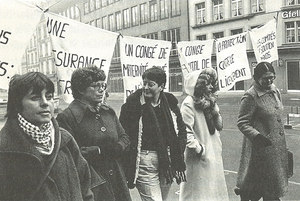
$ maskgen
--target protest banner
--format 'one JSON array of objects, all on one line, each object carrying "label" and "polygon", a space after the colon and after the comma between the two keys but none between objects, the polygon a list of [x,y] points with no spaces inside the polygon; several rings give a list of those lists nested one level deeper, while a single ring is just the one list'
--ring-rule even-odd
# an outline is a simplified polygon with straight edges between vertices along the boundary
[{"label": "protest banner", "polygon": [[198,70],[202,71],[203,69],[212,67],[211,64],[211,57],[213,44],[214,40],[206,40],[204,41],[186,41],[178,42],[177,46],[178,50],[178,53],[182,71],[183,72],[183,76],[184,78],[187,73]]},{"label": "protest banner", "polygon": [[232,88],[237,81],[243,81],[241,80],[251,79],[251,72],[250,70],[246,52],[246,33],[237,34],[232,36],[217,39],[216,44],[217,67],[219,86],[220,91],[227,91]]},{"label": "protest banner", "polygon": [[14,0],[1,0],[0,3],[0,88],[4,89],[8,89],[10,78],[16,73],[21,73],[21,67],[22,57],[29,42],[34,32],[36,27],[40,20],[43,12],[38,8],[20,1]]},{"label": "protest banner", "polygon": [[271,63],[273,61],[278,60],[278,56],[276,36],[276,21],[277,20],[273,19],[263,26],[259,28],[254,29],[249,32],[257,62],[259,62],[258,63],[263,61]]},{"label": "protest banner", "polygon": [[167,41],[155,40],[133,37],[125,36],[120,39],[120,47],[121,65],[123,77],[124,89],[124,100],[131,94],[135,91],[143,86],[142,75],[145,71],[147,69],[155,66],[160,67],[166,72],[167,78],[165,89],[167,92],[169,89],[169,59],[171,44],[171,42]]},{"label": "protest banner", "polygon": [[51,13],[46,13],[47,27],[49,33],[52,41],[53,52],[55,56],[55,63],[57,71],[57,75],[59,80],[59,85],[63,94],[64,101],[68,103],[73,100],[70,83],[71,76],[74,70],[78,68],[84,68],[91,64],[103,69],[107,78],[118,34],[97,28],[62,16]]}]

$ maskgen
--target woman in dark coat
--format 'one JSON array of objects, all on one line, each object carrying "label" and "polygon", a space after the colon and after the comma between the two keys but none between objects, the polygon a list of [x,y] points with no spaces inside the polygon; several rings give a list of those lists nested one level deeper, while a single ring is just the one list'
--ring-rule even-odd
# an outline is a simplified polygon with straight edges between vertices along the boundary
[{"label": "woman in dark coat", "polygon": [[[66,130],[59,128],[57,122],[52,118],[53,112],[53,101],[54,85],[48,77],[41,73],[36,72],[32,72],[24,75],[15,75],[10,82],[8,97],[7,114],[8,119],[0,132],[0,200],[7,201],[25,201],[23,200],[38,201],[90,201],[94,200],[91,188],[90,171],[87,163],[80,153],[79,148],[71,135]],[[101,181],[97,178],[99,183]]]},{"label": "woman in dark coat", "polygon": [[238,127],[244,136],[240,166],[238,174],[237,185],[238,189],[235,191],[241,196],[241,200],[258,200],[262,197],[265,200],[278,200],[287,192],[288,184],[288,163],[287,150],[283,122],[281,118],[283,110],[280,93],[273,83],[275,76],[275,72],[273,67],[270,63],[262,62],[255,67],[253,76],[255,81],[253,85],[245,94],[242,99],[238,120]]},{"label": "woman in dark coat", "polygon": [[[114,196],[114,199],[105,199],[105,201],[115,200],[118,201],[131,201],[129,190],[127,186],[123,169],[119,161],[122,155],[122,154],[129,145],[129,139],[121,125],[113,109],[106,105],[102,104],[105,94],[106,87],[104,71],[96,67],[89,67],[87,68],[78,69],[72,73],[71,84],[72,93],[75,100],[61,113],[57,117],[58,124],[67,130],[73,135],[79,146],[83,155],[87,160],[90,166],[94,169],[108,181],[109,187]],[[95,200],[103,195],[95,193]]]}]

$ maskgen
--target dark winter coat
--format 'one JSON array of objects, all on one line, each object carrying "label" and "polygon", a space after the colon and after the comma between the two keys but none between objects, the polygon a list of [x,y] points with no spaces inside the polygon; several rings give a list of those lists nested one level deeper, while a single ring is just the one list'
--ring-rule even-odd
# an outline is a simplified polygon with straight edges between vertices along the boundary
[{"label": "dark winter coat", "polygon": [[[92,153],[85,156],[89,164],[98,174],[103,176],[108,181],[109,187],[114,196],[113,200],[120,201],[127,201],[131,200],[123,169],[119,161],[124,151],[130,144],[129,139],[121,125],[113,109],[107,106],[101,106],[99,114],[97,114],[91,107],[75,99],[62,113],[58,114],[57,119],[61,127],[62,127],[69,131],[74,137],[80,147],[99,146],[101,150],[105,145],[111,146],[112,149],[118,145],[122,149],[115,153],[106,153],[102,150],[100,155]],[[111,201],[108,197],[105,201]],[[96,201],[97,195],[94,192]],[[115,144],[111,144],[112,140]]]},{"label": "dark winter coat", "polygon": [[[124,163],[128,185],[131,189],[135,186],[135,182],[137,178],[138,166],[139,157],[140,157],[139,153],[141,149],[141,137],[142,127],[141,122],[142,112],[142,108],[145,104],[141,101],[142,92],[141,88],[128,97],[125,104],[122,105],[120,116],[120,121],[127,134],[129,135],[131,143],[130,148],[127,154],[124,158]],[[176,157],[176,164],[172,163],[173,167],[172,168],[179,171],[185,171],[184,154],[183,156],[186,144],[186,135],[187,135],[185,123],[183,121],[178,105],[178,101],[175,96],[170,93],[162,92],[165,96],[167,101],[168,109],[171,113],[168,122],[172,122],[172,125],[176,128],[172,128],[172,130],[177,129],[176,137],[174,143],[179,146],[178,148],[180,151]],[[178,167],[182,167],[179,170]]]},{"label": "dark winter coat", "polygon": [[[24,201],[28,200],[37,201],[83,201],[81,200],[90,201],[94,200],[91,188],[90,171],[87,162],[82,156],[76,143],[72,136],[66,130],[59,128],[55,120],[52,120],[55,130],[55,142],[54,149],[51,155],[47,156],[40,153],[34,146],[31,139],[27,136],[19,126],[17,119],[8,119],[0,133],[0,201]],[[39,189],[38,188],[40,181],[45,178],[43,183]],[[55,160],[52,166],[52,160]]]},{"label": "dark winter coat", "polygon": [[[244,135],[241,160],[238,175],[237,185],[245,196],[250,199],[256,196],[278,197],[282,197],[287,190],[288,183],[287,168],[287,150],[285,137],[282,117],[283,107],[279,90],[273,84],[272,90],[266,91],[262,89],[256,82],[245,94],[242,98],[241,106],[238,119],[238,126],[240,130]],[[269,139],[272,143],[272,145],[267,147],[254,147],[253,143],[254,137],[260,134]]]}]

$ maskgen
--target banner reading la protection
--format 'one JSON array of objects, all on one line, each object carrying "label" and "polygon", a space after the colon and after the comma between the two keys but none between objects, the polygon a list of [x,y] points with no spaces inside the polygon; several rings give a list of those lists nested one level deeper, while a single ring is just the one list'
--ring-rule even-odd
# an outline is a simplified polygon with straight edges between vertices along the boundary
[{"label": "banner reading la protection", "polygon": [[19,1],[13,0],[1,0],[0,3],[0,88],[4,89],[8,89],[10,79],[14,74],[19,72],[21,68],[22,57],[33,33],[35,30],[36,26],[40,20],[43,12],[35,7],[31,6]]},{"label": "banner reading la protection", "polygon": [[156,66],[156,67],[160,67],[166,72],[167,78],[165,89],[167,92],[169,89],[169,59],[171,44],[169,41],[153,40],[142,38],[125,36],[120,39],[120,47],[121,65],[123,77],[124,87],[124,100],[131,94],[135,91],[143,86],[142,79],[142,75],[146,69]]},{"label": "banner reading la protection", "polygon": [[72,73],[75,69],[87,67],[88,65],[92,64],[104,70],[107,78],[108,76],[109,69],[116,41],[118,34],[113,32],[106,31],[62,16],[51,13],[46,13],[47,27],[49,33],[52,41],[53,50],[55,57],[55,63],[60,86],[63,93],[63,99],[68,103],[73,100],[70,81]]},{"label": "banner reading la protection", "polygon": [[251,73],[247,56],[246,51],[246,33],[243,33],[235,35],[218,39],[217,40],[216,44],[217,66],[217,70],[218,74],[219,86],[220,91],[227,91],[232,88],[237,81],[247,80],[251,78]]},{"label": "banner reading la protection", "polygon": [[181,65],[181,66],[184,78],[187,73],[197,70],[203,70],[203,69],[212,67],[211,64],[211,57],[213,44],[214,40],[207,40],[203,41],[186,41],[178,42],[177,46],[178,48],[179,58]]},{"label": "banner reading la protection", "polygon": [[270,62],[277,60],[278,60],[278,56],[276,36],[276,21],[277,20],[273,19],[263,26],[259,28],[256,28],[250,31],[250,35],[256,58],[257,62],[261,62],[263,61],[272,63]]}]

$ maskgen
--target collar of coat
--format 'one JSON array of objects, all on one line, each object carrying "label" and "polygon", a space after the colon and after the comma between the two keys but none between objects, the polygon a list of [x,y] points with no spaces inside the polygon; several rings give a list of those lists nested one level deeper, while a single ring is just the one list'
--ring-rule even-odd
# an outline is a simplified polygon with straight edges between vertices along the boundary
[{"label": "collar of coat", "polygon": [[[96,110],[92,107],[91,106],[76,99],[72,101],[68,107],[69,108],[71,109],[73,114],[75,118],[77,123],[79,123],[81,122],[83,118],[85,113],[88,111],[93,112],[91,113],[96,113]],[[111,107],[107,105],[102,104],[100,107],[100,112],[103,111],[108,111],[112,112],[113,111]]]},{"label": "collar of coat", "polygon": [[[7,120],[4,126],[1,130],[0,135],[0,153],[6,153],[21,154],[30,155],[35,158],[39,161],[42,167],[44,167],[43,160],[43,155],[37,150],[32,142],[32,139],[25,134],[18,124],[18,122],[16,118],[12,118]],[[52,121],[55,131],[55,140],[54,138],[55,144],[54,149],[52,153],[57,153],[57,149],[60,149],[67,145],[67,143],[72,139],[71,135],[62,135],[59,129],[60,129],[55,119],[53,118],[52,117]],[[58,147],[58,142],[60,136],[61,140],[60,147]],[[50,154],[51,158],[53,157],[53,154]]]},{"label": "collar of coat", "polygon": [[255,82],[254,83],[254,90],[258,93],[256,94],[260,97],[266,94],[271,92],[273,93],[277,93],[277,92],[276,88],[274,84],[272,84],[270,89],[263,89],[260,85]]}]

